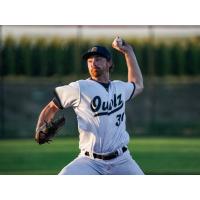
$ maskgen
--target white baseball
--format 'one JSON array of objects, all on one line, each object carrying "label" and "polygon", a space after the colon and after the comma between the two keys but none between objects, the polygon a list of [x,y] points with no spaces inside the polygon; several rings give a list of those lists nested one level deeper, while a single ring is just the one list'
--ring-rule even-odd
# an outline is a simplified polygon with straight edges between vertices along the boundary
[{"label": "white baseball", "polygon": [[114,40],[113,42],[113,46],[123,46],[123,42],[122,37],[121,39],[118,35]]}]

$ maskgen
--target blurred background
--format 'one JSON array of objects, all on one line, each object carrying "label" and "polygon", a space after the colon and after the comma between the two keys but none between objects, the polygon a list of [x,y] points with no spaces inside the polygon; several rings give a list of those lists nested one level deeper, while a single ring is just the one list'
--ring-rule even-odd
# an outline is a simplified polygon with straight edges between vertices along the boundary
[{"label": "blurred background", "polygon": [[[0,138],[26,138],[33,137],[34,131],[38,116],[41,110],[53,97],[53,91],[56,86],[65,84],[78,79],[83,79],[88,77],[86,65],[81,61],[81,56],[92,44],[102,44],[107,46],[112,52],[115,68],[111,78],[125,80],[127,79],[127,71],[123,56],[111,48],[112,41],[116,35],[121,36],[133,46],[144,77],[144,81],[145,89],[142,95],[138,96],[134,101],[128,104],[127,111],[127,128],[131,134],[140,135],[145,135],[200,136],[200,106],[199,102],[200,94],[199,90],[200,82],[200,26],[86,26],[83,25],[79,26],[0,26],[1,37],[1,70],[0,93]],[[63,113],[67,116],[68,123],[62,135],[65,136],[69,135],[72,136],[77,134],[77,127],[76,118],[72,110],[68,110]]]},{"label": "blurred background", "polygon": [[200,106],[199,102],[200,96],[200,26],[98,26],[75,25],[71,26],[10,26],[2,25],[0,29],[0,157],[0,174],[57,174],[63,167],[78,155],[78,134],[76,117],[72,109],[63,110],[59,115],[65,115],[67,123],[54,140],[52,145],[37,145],[34,140],[35,127],[41,110],[53,97],[54,88],[81,79],[88,78],[86,63],[81,60],[81,56],[91,45],[100,44],[107,46],[111,51],[115,67],[110,79],[127,80],[127,69],[123,55],[110,47],[115,36],[119,35],[132,45],[144,77],[144,90],[142,94],[127,104],[126,110],[127,120],[127,129],[131,137],[129,148],[134,157],[146,174],[200,174],[200,122]]}]

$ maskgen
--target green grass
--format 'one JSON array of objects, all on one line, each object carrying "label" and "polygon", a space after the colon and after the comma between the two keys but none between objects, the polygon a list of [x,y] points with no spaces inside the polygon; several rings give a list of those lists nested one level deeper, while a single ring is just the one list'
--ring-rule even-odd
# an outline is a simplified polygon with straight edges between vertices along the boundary
[{"label": "green grass", "polygon": [[[6,140],[0,141],[0,174],[3,175],[18,175],[53,174],[58,174],[60,170],[77,156],[79,152],[78,147],[78,138],[57,138],[50,144],[40,145],[36,144],[34,140]],[[200,174],[200,138],[134,138],[130,141],[129,148],[134,158],[145,172],[145,174]]]}]

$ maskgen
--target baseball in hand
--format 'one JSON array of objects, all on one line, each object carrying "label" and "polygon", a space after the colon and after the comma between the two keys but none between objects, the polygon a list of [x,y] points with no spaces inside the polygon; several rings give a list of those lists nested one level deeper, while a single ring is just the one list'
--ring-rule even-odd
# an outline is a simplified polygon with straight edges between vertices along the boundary
[{"label": "baseball in hand", "polygon": [[114,39],[114,40],[112,44],[114,48],[115,47],[121,47],[125,44],[124,43],[123,39],[118,36]]}]

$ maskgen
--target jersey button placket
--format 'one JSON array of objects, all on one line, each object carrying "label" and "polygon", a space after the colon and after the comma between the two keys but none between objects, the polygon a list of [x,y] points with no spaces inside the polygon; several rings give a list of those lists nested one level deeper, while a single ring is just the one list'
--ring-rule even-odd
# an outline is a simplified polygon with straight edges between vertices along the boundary
[{"label": "jersey button placket", "polygon": [[[104,131],[102,135],[101,146],[101,152],[103,152],[103,148],[105,148],[104,145],[104,141],[106,137],[105,134],[106,136],[107,130],[107,123],[105,123],[109,121],[108,120],[107,118],[110,116],[108,115],[103,116],[106,118],[104,124]],[[109,101],[109,92],[110,91],[106,92],[107,100],[108,103]],[[108,109],[107,112],[109,111]]]}]

